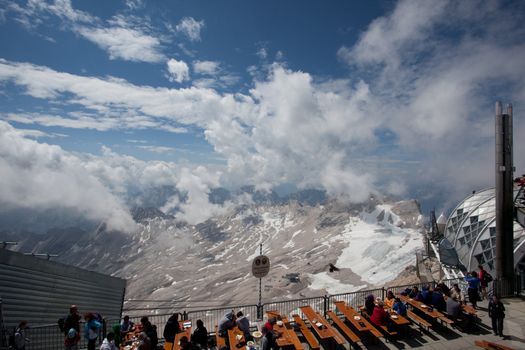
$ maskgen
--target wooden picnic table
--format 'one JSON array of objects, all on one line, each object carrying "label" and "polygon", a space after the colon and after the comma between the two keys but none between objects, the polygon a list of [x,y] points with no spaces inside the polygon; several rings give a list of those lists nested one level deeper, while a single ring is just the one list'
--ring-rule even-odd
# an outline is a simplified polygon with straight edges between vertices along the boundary
[{"label": "wooden picnic table", "polygon": [[121,343],[119,347],[121,350],[123,350],[126,348],[126,344],[131,345],[135,345],[139,343],[138,339],[139,335],[143,330],[143,326],[140,324],[133,326],[133,329],[126,333],[126,335],[121,341]]},{"label": "wooden picnic table", "polygon": [[421,302],[403,295],[398,295],[401,300],[415,308],[421,312],[425,315],[434,319],[442,318],[445,316],[440,312],[436,310],[438,309],[432,308],[432,312],[428,310],[432,307],[428,306]]},{"label": "wooden picnic table", "polygon": [[390,316],[390,319],[398,326],[403,326],[411,324],[409,323],[411,322],[401,315],[398,314],[394,311],[390,309],[386,309]]},{"label": "wooden picnic table", "polygon": [[336,332],[326,319],[317,312],[315,312],[309,305],[300,307],[300,309],[309,321],[315,331],[318,335],[320,339],[325,340],[333,339],[339,344],[344,344],[344,339],[338,334]]},{"label": "wooden picnic table", "polygon": [[246,343],[246,341],[244,337],[244,333],[236,326],[231,329],[228,330],[228,337],[230,348],[230,350],[234,350],[235,348],[239,348],[243,347]]},{"label": "wooden picnic table", "polygon": [[360,315],[356,310],[349,306],[343,301],[338,301],[334,303],[336,307],[346,318],[352,325],[355,329],[361,332],[368,332],[372,333],[375,337],[381,337],[382,335],[368,320]]},{"label": "wooden picnic table", "polygon": [[274,331],[278,332],[281,336],[276,339],[277,345],[284,348],[285,347],[293,346],[297,350],[304,350],[303,346],[296,334],[293,328],[290,324],[288,318],[285,316],[281,316],[278,311],[266,311],[269,318],[275,317],[278,321],[273,327]]},{"label": "wooden picnic table", "polygon": [[188,327],[181,332],[176,334],[173,347],[173,350],[180,350],[180,339],[184,336],[186,336],[189,342],[190,340],[191,342],[191,327]]}]

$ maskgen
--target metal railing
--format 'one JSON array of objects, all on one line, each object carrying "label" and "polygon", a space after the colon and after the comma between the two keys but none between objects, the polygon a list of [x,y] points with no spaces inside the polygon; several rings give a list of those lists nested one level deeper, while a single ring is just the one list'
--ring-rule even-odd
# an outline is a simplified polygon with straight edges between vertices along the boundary
[{"label": "metal railing", "polygon": [[[271,310],[275,310],[286,316],[290,317],[294,314],[302,315],[299,307],[308,305],[326,315],[327,311],[336,309],[333,302],[343,300],[355,309],[363,305],[367,295],[372,294],[376,297],[385,298],[388,290],[398,294],[415,285],[420,289],[427,285],[435,287],[438,283],[430,282],[363,290],[353,292],[298,299],[275,301],[259,305],[250,304],[215,308],[202,308],[198,310],[183,311],[180,315],[179,320],[191,320],[194,324],[199,318],[203,321],[209,332],[213,333],[217,324],[226,312],[233,310],[240,311],[250,319],[262,321],[262,315]],[[64,334],[58,329],[58,324],[35,326],[27,330],[26,335],[32,340],[26,347],[26,350],[59,350],[63,349]],[[501,297],[507,297],[519,294],[522,289],[522,276],[517,275],[515,280],[509,281],[493,281],[493,287]],[[163,328],[169,318],[174,312],[159,314],[152,310],[143,313],[153,325],[157,325],[157,331],[160,341],[163,337],[162,334]],[[104,322],[99,339],[101,341],[107,332],[111,331],[112,327],[119,324],[121,320],[109,319]],[[449,287],[456,283],[465,288],[466,284],[463,278],[456,278],[442,281]],[[125,309],[122,314],[136,314],[137,309]],[[140,316],[130,316],[130,320],[137,324],[140,323]],[[86,347],[86,341],[83,336],[79,348],[82,349]],[[6,339],[6,334],[2,334],[2,338]],[[80,329],[83,330],[83,324]]]}]

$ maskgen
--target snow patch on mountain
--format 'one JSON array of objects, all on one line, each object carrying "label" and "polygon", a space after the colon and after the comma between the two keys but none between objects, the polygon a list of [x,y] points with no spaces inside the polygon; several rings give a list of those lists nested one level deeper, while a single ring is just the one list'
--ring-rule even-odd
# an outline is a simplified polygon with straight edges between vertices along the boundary
[{"label": "snow patch on mountain", "polygon": [[[404,267],[415,262],[415,252],[423,246],[423,237],[417,229],[398,227],[405,222],[393,212],[391,205],[378,205],[372,212],[363,211],[358,217],[350,217],[342,233],[341,238],[347,246],[337,260],[337,266],[350,268],[364,280],[368,283],[378,285],[383,284],[394,278]],[[381,221],[376,220],[382,213],[383,217]]]}]

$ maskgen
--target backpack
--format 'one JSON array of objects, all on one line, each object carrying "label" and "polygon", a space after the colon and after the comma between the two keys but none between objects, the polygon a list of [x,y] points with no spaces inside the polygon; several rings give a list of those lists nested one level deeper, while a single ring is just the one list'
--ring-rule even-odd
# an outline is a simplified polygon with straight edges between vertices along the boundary
[{"label": "backpack", "polygon": [[102,325],[103,323],[103,318],[101,314],[99,313],[93,313],[94,319]]},{"label": "backpack", "polygon": [[57,320],[57,324],[61,332],[65,332],[66,331],[65,328],[65,318],[60,318]]},{"label": "backpack", "polygon": [[483,275],[483,282],[488,283],[493,281],[493,277],[487,272],[485,271]]}]

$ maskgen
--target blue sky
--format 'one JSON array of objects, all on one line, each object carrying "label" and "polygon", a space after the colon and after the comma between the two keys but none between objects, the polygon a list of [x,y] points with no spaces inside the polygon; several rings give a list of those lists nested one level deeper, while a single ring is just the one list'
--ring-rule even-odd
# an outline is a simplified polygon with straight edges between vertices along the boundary
[{"label": "blue sky", "polygon": [[[445,210],[474,189],[493,185],[493,117],[495,100],[515,103],[515,151],[525,148],[522,106],[525,99],[525,30],[523,26],[525,7],[520,1],[330,1],[144,1],[0,0],[0,141],[3,145],[0,190],[3,208],[38,210],[60,207],[96,220],[110,220],[118,228],[129,223],[129,205],[140,204],[141,198],[129,198],[128,193],[160,186],[172,186],[188,194],[189,202],[180,204],[175,196],[164,203],[164,211],[177,210],[179,217],[193,224],[229,209],[206,201],[211,187],[253,185],[264,190],[290,183],[299,188],[320,188],[343,200],[359,202],[374,194],[417,199]],[[523,157],[514,156],[518,174],[525,172]]]}]

